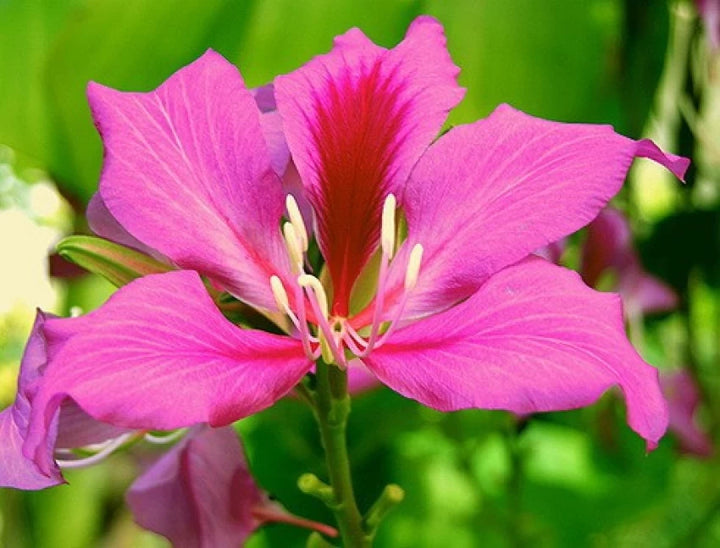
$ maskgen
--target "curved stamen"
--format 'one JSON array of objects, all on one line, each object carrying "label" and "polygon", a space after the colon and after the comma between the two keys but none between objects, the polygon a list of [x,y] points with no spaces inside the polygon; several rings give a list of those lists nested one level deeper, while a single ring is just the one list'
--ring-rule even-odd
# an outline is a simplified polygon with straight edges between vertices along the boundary
[{"label": "curved stamen", "polygon": [[307,274],[303,274],[298,277],[298,284],[305,289],[309,301],[317,318],[317,325],[321,332],[320,343],[324,359],[329,362],[335,361],[336,364],[341,367],[346,367],[347,363],[341,349],[339,348],[337,334],[328,321],[329,308],[328,303],[327,296],[320,280],[314,276]]},{"label": "curved stamen", "polygon": [[310,346],[310,342],[318,342],[315,338],[310,335],[307,324],[302,292],[299,288],[295,296],[298,303],[299,318],[291,309],[287,293],[282,282],[278,276],[273,275],[270,279],[270,283],[273,294],[279,309],[287,315],[299,333],[303,346],[306,355],[313,360],[317,359],[314,352]]},{"label": "curved stamen", "polygon": [[171,443],[179,439],[186,433],[188,429],[184,428],[164,435],[155,435],[148,432],[144,434],[144,440],[150,443],[159,445]]},{"label": "curved stamen", "polygon": [[111,454],[129,440],[138,434],[134,432],[121,435],[114,439],[109,441],[104,444],[97,444],[96,447],[101,445],[104,447],[93,455],[88,457],[70,460],[56,460],[57,464],[62,468],[67,469],[81,468],[93,465],[101,461]]}]

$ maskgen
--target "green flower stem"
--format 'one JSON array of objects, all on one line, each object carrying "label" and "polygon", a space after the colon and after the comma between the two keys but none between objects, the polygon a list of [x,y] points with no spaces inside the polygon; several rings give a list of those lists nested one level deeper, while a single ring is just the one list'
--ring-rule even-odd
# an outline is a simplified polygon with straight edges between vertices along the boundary
[{"label": "green flower stem", "polygon": [[365,548],[371,546],[371,541],[363,528],[362,517],[358,509],[353,491],[346,440],[346,427],[350,409],[350,399],[347,389],[347,373],[335,366],[327,364],[319,359],[316,365],[316,397],[315,414],[319,425],[332,491],[332,502],[328,505],[335,514],[345,548]]}]

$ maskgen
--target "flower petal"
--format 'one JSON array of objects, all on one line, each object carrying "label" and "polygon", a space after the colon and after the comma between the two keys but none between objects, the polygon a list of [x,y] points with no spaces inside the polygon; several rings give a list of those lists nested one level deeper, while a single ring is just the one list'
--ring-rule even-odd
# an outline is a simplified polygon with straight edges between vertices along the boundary
[{"label": "flower petal", "polygon": [[260,523],[252,514],[253,507],[263,505],[264,497],[249,471],[242,446],[232,427],[215,429],[198,426],[183,440],[164,455],[133,483],[125,497],[137,523],[141,526],[164,536],[176,547],[227,546],[240,546]]},{"label": "flower petal", "polygon": [[[59,447],[69,449],[105,441],[124,433],[122,429],[95,421],[80,409],[70,400],[65,400],[60,410],[55,412],[47,423],[43,432],[44,444],[39,452],[42,456],[36,460],[25,458],[22,448],[28,434],[30,418],[35,401],[35,395],[43,380],[48,354],[59,347],[82,326],[83,321],[79,319],[54,319],[59,328],[52,339],[45,336],[44,325],[51,316],[38,310],[35,322],[26,346],[21,365],[16,399],[14,404],[0,413],[0,439],[4,440],[0,446],[0,485],[23,489],[40,489],[64,483],[64,479],[53,460],[54,448]],[[40,461],[46,465],[45,473],[41,473],[38,467]]]},{"label": "flower petal", "polygon": [[182,268],[193,269],[208,275],[240,299],[257,306],[274,309],[275,305],[268,279],[275,273],[281,276],[288,271],[288,261],[279,228],[284,208],[284,198],[279,179],[273,171],[260,123],[260,112],[236,68],[215,52],[209,51],[199,59],[180,70],[154,91],[147,93],[124,93],[93,83],[87,89],[94,118],[104,142],[105,158],[100,185],[101,199],[112,215],[132,237],[157,250]]},{"label": "flower petal", "polygon": [[494,275],[468,300],[442,313],[422,320],[396,332],[388,343],[364,359],[369,369],[391,388],[428,406],[445,411],[472,407],[509,410],[520,414],[574,408],[590,404],[611,386],[618,385],[624,393],[628,408],[628,422],[653,448],[667,427],[668,413],[658,383],[658,372],[642,360],[626,339],[620,301],[617,295],[598,293],[584,285],[576,273],[531,257]]},{"label": "flower petal", "polygon": [[448,111],[460,101],[464,91],[455,84],[458,69],[452,62],[446,49],[442,27],[430,17],[419,17],[410,27],[404,40],[391,51],[375,45],[356,28],[335,39],[333,52],[316,58],[294,73],[276,79],[275,92],[289,147],[316,213],[320,246],[328,263],[334,289],[336,313],[346,315],[349,295],[355,280],[376,246],[379,237],[381,210],[385,196],[390,192],[400,196],[411,168],[442,127]]},{"label": "flower petal", "polygon": [[663,153],[650,141],[635,141],[617,134],[608,126],[557,123],[534,118],[503,104],[487,118],[470,125],[455,128],[438,140],[419,161],[404,192],[409,237],[394,261],[390,287],[401,287],[410,249],[418,242],[425,248],[417,286],[406,308],[407,317],[418,316],[440,310],[471,295],[489,276],[549,243],[554,242],[588,224],[619,189],[634,158],[646,156],[665,166],[681,178],[690,162],[686,159]]},{"label": "flower petal", "polygon": [[[70,396],[85,411],[98,420],[126,428],[168,430],[203,422],[215,425],[223,425],[265,408],[289,392],[311,366],[299,341],[287,337],[236,327],[225,319],[214,305],[197,273],[189,271],[144,276],[118,290],[104,306],[82,318],[89,327],[70,338],[50,359],[43,383],[34,403],[29,437],[24,449],[26,455],[33,456],[42,445],[47,424],[62,400]],[[52,336],[57,321],[48,320],[45,330]]]}]

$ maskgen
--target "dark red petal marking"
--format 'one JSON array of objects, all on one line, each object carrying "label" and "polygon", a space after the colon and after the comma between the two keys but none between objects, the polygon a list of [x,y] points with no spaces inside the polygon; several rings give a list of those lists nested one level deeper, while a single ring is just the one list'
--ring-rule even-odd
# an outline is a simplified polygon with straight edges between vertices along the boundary
[{"label": "dark red petal marking", "polygon": [[315,169],[319,176],[318,192],[311,193],[311,201],[316,210],[324,212],[318,218],[318,227],[334,289],[333,314],[347,315],[349,296],[353,285],[361,270],[378,244],[382,203],[397,169],[393,159],[412,125],[405,123],[409,104],[400,102],[402,80],[394,77],[394,71],[382,73],[379,58],[373,64],[365,68],[354,78],[347,70],[338,78],[327,80],[324,93],[315,95],[316,118],[311,123],[311,135],[317,150]]}]

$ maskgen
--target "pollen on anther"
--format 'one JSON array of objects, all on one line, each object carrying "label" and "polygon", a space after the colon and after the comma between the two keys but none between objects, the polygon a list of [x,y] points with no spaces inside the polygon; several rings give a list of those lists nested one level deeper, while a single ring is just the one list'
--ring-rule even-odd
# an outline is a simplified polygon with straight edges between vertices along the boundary
[{"label": "pollen on anther", "polygon": [[381,223],[381,245],[383,253],[390,259],[392,258],[394,252],[395,240],[395,220],[396,198],[391,192],[386,198],[383,207]]},{"label": "pollen on anther", "polygon": [[420,244],[415,244],[410,253],[404,284],[405,290],[408,291],[414,288],[417,282],[423,253],[423,246]]},{"label": "pollen on anther", "polygon": [[302,271],[303,263],[303,251],[302,251],[300,238],[294,226],[290,221],[283,224],[283,234],[286,245],[292,264],[300,271]]},{"label": "pollen on anther", "polygon": [[300,241],[303,252],[308,250],[309,241],[303,218],[300,211],[296,199],[289,193],[286,198],[286,208],[290,222],[294,228]]},{"label": "pollen on anther", "polygon": [[311,288],[314,294],[324,318],[327,319],[329,312],[329,307],[326,293],[319,279],[314,276],[307,274],[303,274],[298,277],[298,284],[304,288]]},{"label": "pollen on anther", "polygon": [[285,311],[289,310],[289,301],[287,293],[282,282],[278,276],[274,275],[270,277],[270,283],[273,295],[275,299],[276,303],[281,311]]}]

